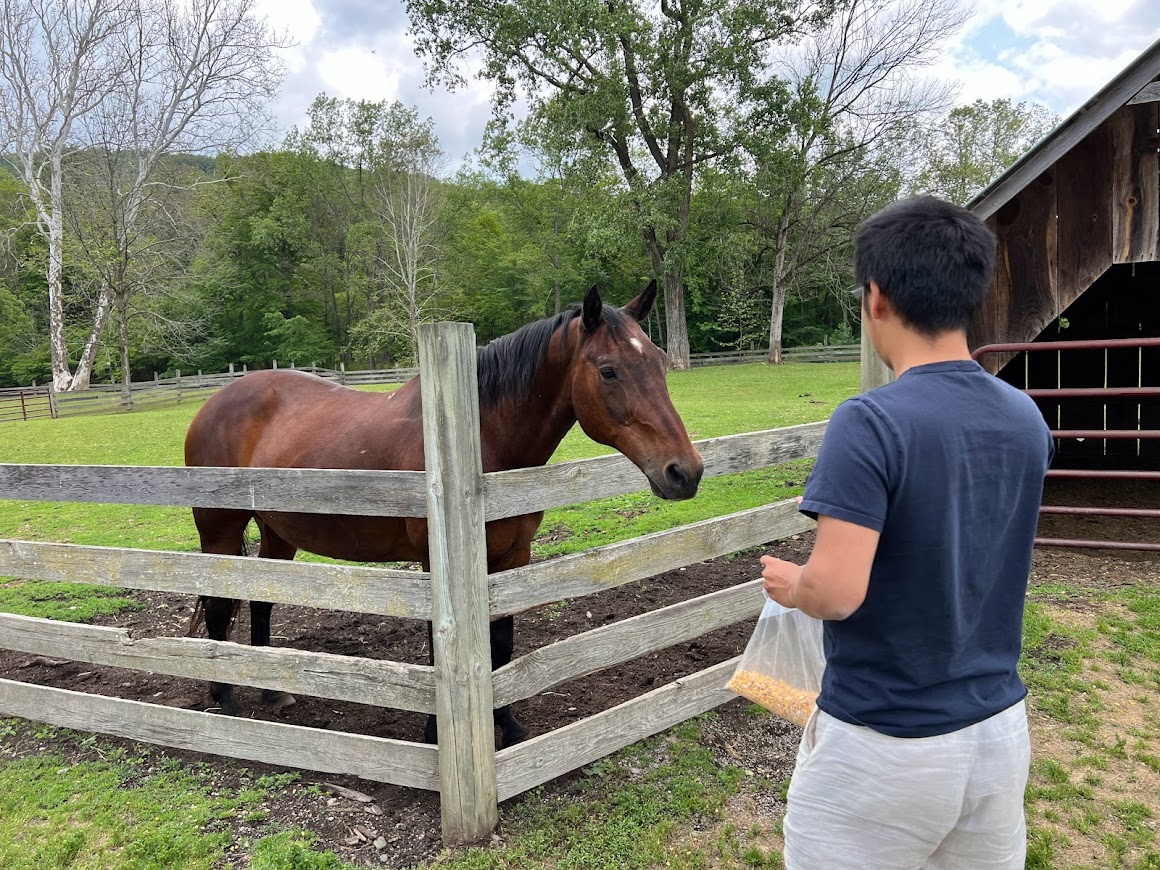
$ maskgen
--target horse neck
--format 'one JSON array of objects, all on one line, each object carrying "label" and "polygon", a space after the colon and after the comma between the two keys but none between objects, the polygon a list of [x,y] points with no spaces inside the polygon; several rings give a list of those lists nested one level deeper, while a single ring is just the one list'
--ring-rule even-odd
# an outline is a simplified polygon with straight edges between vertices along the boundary
[{"label": "horse neck", "polygon": [[575,358],[575,340],[571,341],[566,353],[559,331],[552,339],[527,396],[506,398],[480,410],[481,432],[490,442],[490,451],[501,469],[545,465],[577,420],[571,396],[571,368]]}]

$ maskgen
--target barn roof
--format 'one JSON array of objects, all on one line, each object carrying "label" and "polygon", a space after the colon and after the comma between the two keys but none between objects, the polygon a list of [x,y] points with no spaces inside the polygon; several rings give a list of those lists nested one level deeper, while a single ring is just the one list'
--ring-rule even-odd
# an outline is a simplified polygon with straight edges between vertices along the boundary
[{"label": "barn roof", "polygon": [[983,218],[989,217],[1037,177],[1044,172],[1120,108],[1128,104],[1160,101],[1160,39],[1157,40],[1118,75],[968,203],[967,207]]}]

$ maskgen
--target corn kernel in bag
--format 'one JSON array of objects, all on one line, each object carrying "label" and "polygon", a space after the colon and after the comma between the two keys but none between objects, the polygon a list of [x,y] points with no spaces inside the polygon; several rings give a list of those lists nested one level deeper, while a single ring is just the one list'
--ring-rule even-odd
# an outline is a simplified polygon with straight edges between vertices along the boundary
[{"label": "corn kernel in bag", "polygon": [[822,622],[795,609],[787,608],[768,598],[754,630],[727,689],[760,705],[782,718],[804,727],[813,710],[820,689],[825,663],[822,635]]}]

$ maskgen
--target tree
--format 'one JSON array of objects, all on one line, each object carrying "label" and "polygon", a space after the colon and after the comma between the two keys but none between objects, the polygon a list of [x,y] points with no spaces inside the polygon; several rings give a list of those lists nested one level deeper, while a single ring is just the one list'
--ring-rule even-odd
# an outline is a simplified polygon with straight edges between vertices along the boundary
[{"label": "tree", "polygon": [[663,276],[668,352],[674,368],[689,367],[682,245],[688,230],[696,166],[734,149],[721,120],[729,109],[760,84],[767,50],[784,37],[809,28],[830,3],[807,7],[792,0],[662,0],[658,7],[644,0],[579,0],[573,3],[545,3],[535,0],[495,3],[488,0],[406,0],[418,52],[428,63],[428,79],[454,85],[464,81],[456,65],[473,50],[482,52],[481,76],[496,84],[494,107],[498,118],[505,118],[522,84],[533,123],[553,128],[603,154],[619,168],[627,199],[656,274]]},{"label": "tree", "polygon": [[[747,144],[756,170],[753,224],[759,239],[758,262],[770,293],[769,360],[781,362],[783,315],[790,284],[799,280],[807,266],[845,244],[859,221],[898,192],[891,169],[880,157],[894,134],[949,103],[951,88],[931,78],[914,76],[913,71],[936,61],[941,44],[961,26],[966,14],[949,0],[850,0],[815,34],[794,48],[782,51],[778,68],[793,90],[786,114],[788,123],[782,137],[750,137]],[[769,111],[759,100],[748,110],[759,119]]]},{"label": "tree", "polygon": [[915,182],[916,189],[964,205],[1055,127],[1059,117],[1040,104],[1013,103],[1005,98],[989,102],[978,100],[971,104],[953,109],[937,125],[924,143],[923,151],[928,157]]},{"label": "tree", "polygon": [[[275,93],[282,74],[276,49],[284,44],[257,14],[253,0],[0,0],[0,130],[14,148],[49,251],[48,282],[54,384],[60,389],[85,388],[108,313],[115,307],[123,327],[137,284],[123,280],[136,243],[138,219],[147,208],[147,200],[167,185],[153,176],[164,156],[181,151],[211,151],[244,145],[266,120],[265,104]],[[62,273],[64,177],[70,160],[78,160],[78,171],[100,171],[97,187],[109,198],[103,227],[90,223],[89,241],[101,229],[103,256],[91,260],[103,277],[93,304],[90,333],[75,376],[71,374],[64,332]],[[85,160],[95,150],[103,159]]]},{"label": "tree", "polygon": [[[73,381],[65,332],[63,277],[63,164],[75,145],[75,133],[85,117],[100,107],[120,83],[127,61],[116,49],[116,41],[130,20],[131,0],[0,0],[0,153],[11,153],[35,212],[36,227],[47,245],[48,324],[53,383],[57,390],[69,390]],[[98,308],[85,352],[97,342],[108,308]]]}]

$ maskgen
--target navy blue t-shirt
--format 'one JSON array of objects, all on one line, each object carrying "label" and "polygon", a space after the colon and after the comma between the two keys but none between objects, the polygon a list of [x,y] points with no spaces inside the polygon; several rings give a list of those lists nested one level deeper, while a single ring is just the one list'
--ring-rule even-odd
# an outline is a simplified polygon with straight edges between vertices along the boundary
[{"label": "navy blue t-shirt", "polygon": [[1023,609],[1045,474],[1054,452],[1049,430],[1034,401],[971,361],[947,361],[910,368],[896,381],[842,403],[832,415],[800,509],[815,519],[819,513],[881,532],[865,601],[849,619],[824,622],[826,668],[817,706],[838,719],[892,736],[924,737],[958,730],[990,717],[1022,699],[1027,691],[1015,669],[1020,654]]}]

